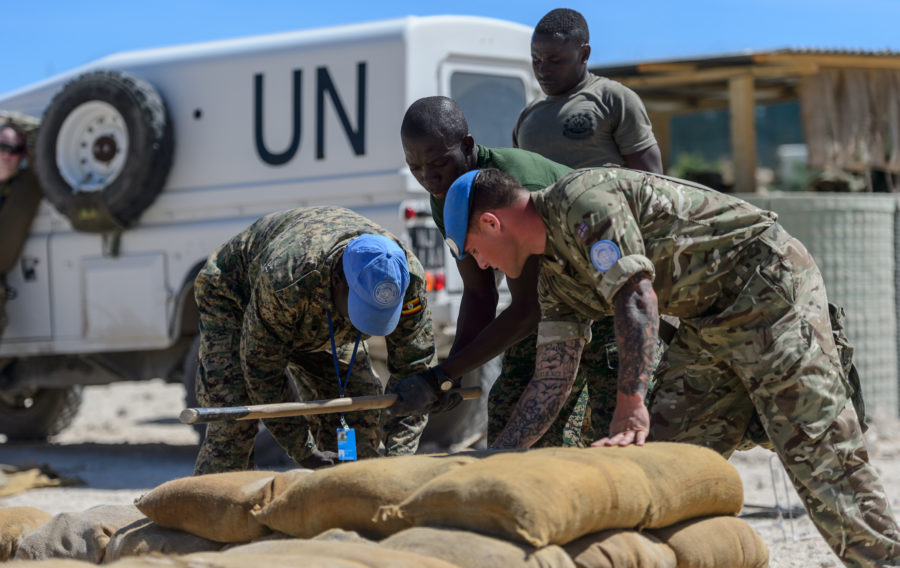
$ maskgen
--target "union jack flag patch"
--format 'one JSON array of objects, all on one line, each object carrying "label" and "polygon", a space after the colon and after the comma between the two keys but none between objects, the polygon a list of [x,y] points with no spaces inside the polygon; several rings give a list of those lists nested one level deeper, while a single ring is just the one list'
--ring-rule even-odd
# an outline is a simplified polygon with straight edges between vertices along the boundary
[{"label": "union jack flag patch", "polygon": [[578,237],[583,239],[588,229],[588,225],[586,223],[582,222],[579,226],[577,230],[577,235]]}]

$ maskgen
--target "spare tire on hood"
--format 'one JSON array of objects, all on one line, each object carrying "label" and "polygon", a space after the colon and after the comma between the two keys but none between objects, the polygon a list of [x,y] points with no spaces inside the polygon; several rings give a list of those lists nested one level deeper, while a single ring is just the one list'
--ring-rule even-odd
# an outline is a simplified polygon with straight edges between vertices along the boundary
[{"label": "spare tire on hood", "polygon": [[121,230],[133,225],[163,189],[172,163],[174,146],[173,128],[164,100],[150,83],[125,73],[113,71],[97,71],[84,74],[66,84],[50,103],[43,116],[35,147],[35,170],[45,197],[81,231],[102,232]]}]

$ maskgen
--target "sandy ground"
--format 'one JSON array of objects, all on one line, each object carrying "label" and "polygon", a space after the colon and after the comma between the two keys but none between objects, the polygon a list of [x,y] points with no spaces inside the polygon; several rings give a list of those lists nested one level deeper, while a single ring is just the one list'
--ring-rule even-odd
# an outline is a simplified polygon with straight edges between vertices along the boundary
[{"label": "sandy ground", "polygon": [[[78,477],[84,484],[69,487],[37,489],[0,499],[0,507],[32,506],[50,513],[78,512],[99,504],[128,504],[148,490],[168,480],[191,475],[199,437],[191,427],[179,423],[177,416],[183,406],[182,386],[156,380],[86,387],[84,402],[74,424],[48,444],[0,444],[0,464],[45,464],[65,478]],[[799,499],[786,481],[780,463],[769,458],[774,454],[759,449],[737,454],[731,460],[741,474],[745,489],[745,518],[759,533],[770,549],[772,568],[839,567],[839,563],[802,511],[794,520],[771,517],[772,509],[779,505],[786,510],[799,504]],[[895,511],[900,511],[900,441],[896,435],[898,421],[881,419],[874,422],[867,435],[873,463],[880,472]],[[746,516],[760,513],[771,515],[767,517]],[[280,468],[275,461],[271,468]]]}]

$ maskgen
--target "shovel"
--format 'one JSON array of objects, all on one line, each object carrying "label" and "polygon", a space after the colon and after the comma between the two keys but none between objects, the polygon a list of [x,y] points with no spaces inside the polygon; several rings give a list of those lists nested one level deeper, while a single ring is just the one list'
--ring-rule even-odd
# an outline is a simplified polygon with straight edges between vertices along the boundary
[{"label": "shovel", "polygon": [[[337,398],[302,402],[280,403],[230,407],[206,408],[187,408],[181,411],[179,418],[183,424],[195,424],[235,420],[247,420],[345,412],[363,410],[382,409],[392,406],[397,400],[396,394],[362,396]],[[462,387],[447,392],[460,394],[463,400],[479,398],[482,394],[481,387]]]}]

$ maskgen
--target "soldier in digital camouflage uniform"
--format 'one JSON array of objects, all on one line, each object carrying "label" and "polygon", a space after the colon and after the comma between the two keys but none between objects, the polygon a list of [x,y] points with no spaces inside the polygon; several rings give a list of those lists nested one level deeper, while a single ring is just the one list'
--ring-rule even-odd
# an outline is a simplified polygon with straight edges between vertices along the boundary
[{"label": "soldier in digital camouflage uniform", "polygon": [[[778,224],[776,215],[735,198],[689,182],[615,167],[577,170],[544,191],[531,194],[496,169],[466,174],[449,189],[445,209],[448,240],[474,256],[481,266],[495,266],[514,276],[528,254],[543,254],[538,285],[542,312],[536,373],[524,396],[531,404],[520,405],[494,447],[526,447],[550,421],[573,380],[580,348],[588,338],[590,319],[614,312],[620,359],[619,394],[611,435],[594,445],[643,444],[649,432],[650,439],[693,443],[709,447],[725,456],[754,442],[753,422],[758,421],[766,441],[779,456],[815,525],[833,550],[847,566],[897,566],[900,561],[900,532],[876,470],[870,464],[851,386],[835,343],[823,279],[810,254]],[[657,311],[679,317],[682,323],[656,372],[657,383],[648,412],[642,401],[650,377]]]},{"label": "soldier in digital camouflage uniform", "polygon": [[[424,270],[416,257],[383,228],[353,212],[336,206],[283,211],[263,217],[214,251],[195,281],[195,293],[200,315],[201,343],[196,395],[201,406],[213,407],[288,402],[296,399],[285,373],[289,367],[301,400],[380,394],[384,391],[369,359],[365,339],[373,335],[386,335],[391,381],[423,370],[436,363],[431,315],[426,303]],[[382,421],[378,410],[265,420],[267,429],[296,462],[312,467],[334,462],[338,429],[344,421],[355,430],[359,458],[415,453],[427,417],[399,416]],[[255,420],[209,423],[195,466],[195,474],[252,469],[253,441],[258,428]],[[340,393],[335,354],[345,390]]]},{"label": "soldier in digital camouflage uniform", "polygon": [[[464,285],[455,342],[448,357],[438,368],[450,376],[458,377],[502,352],[501,372],[490,391],[488,403],[488,443],[493,441],[505,425],[534,371],[537,314],[536,295],[536,273],[508,283],[512,301],[497,318],[497,281],[493,270],[481,270],[470,257],[458,261],[457,265]],[[493,167],[510,174],[526,188],[535,191],[551,185],[572,169],[532,152],[510,148],[490,148],[476,144],[470,133],[464,113],[452,99],[440,96],[418,99],[407,110],[401,128],[401,139],[410,172],[429,193],[432,216],[440,232],[445,235],[443,213],[444,197],[452,182],[460,175],[471,169]],[[555,422],[535,445],[540,446],[585,446],[595,439],[605,434],[615,406],[615,383],[617,359],[611,318],[605,318],[593,324],[594,340],[585,348],[579,373],[572,392]],[[527,334],[521,339],[515,340],[524,328]]]}]

